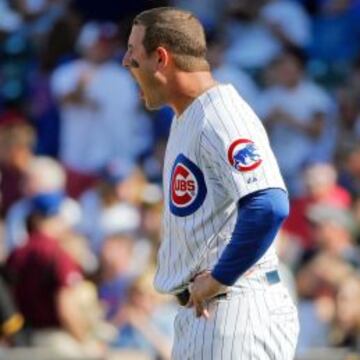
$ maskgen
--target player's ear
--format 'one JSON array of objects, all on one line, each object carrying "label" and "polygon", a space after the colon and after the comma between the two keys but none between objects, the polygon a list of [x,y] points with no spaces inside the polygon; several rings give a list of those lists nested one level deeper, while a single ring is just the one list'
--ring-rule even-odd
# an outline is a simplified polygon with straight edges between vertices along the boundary
[{"label": "player's ear", "polygon": [[159,47],[156,49],[156,53],[157,65],[158,70],[164,69],[169,63],[169,53],[167,49],[163,47]]}]

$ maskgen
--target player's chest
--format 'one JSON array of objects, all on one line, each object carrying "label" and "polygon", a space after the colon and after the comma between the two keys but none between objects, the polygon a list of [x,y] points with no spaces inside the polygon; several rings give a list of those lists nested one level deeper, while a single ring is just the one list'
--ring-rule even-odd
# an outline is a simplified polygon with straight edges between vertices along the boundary
[{"label": "player's chest", "polygon": [[204,174],[199,159],[199,141],[198,136],[194,133],[186,133],[180,132],[171,133],[168,143],[165,157],[164,168],[164,174],[163,179],[165,200],[172,215],[180,217],[191,215],[203,205],[207,194],[207,189]]}]

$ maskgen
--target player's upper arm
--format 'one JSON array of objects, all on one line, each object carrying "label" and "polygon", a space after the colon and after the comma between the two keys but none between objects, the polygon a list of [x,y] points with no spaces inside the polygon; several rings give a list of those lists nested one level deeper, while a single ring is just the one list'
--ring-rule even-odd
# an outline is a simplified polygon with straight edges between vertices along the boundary
[{"label": "player's upper arm", "polygon": [[232,134],[223,132],[219,129],[211,129],[211,125],[207,125],[208,128],[202,133],[200,141],[202,160],[206,165],[207,169],[211,172],[213,179],[236,201],[246,194],[252,192],[251,188],[260,176],[259,170],[262,165],[262,159],[261,150],[258,144],[252,137],[235,132]]},{"label": "player's upper arm", "polygon": [[275,159],[270,147],[265,130],[255,114],[246,103],[236,98],[231,103],[231,99],[224,99],[220,98],[208,107],[200,139],[200,153],[206,168],[211,174],[212,179],[235,201],[250,193],[270,187],[283,187],[282,179]]}]

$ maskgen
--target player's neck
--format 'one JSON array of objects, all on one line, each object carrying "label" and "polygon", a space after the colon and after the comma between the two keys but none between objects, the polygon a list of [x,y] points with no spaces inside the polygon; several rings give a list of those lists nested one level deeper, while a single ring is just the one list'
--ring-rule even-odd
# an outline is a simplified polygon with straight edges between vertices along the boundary
[{"label": "player's neck", "polygon": [[174,76],[173,85],[169,102],[175,113],[177,118],[181,115],[191,103],[203,93],[217,84],[217,83],[213,78],[210,72],[193,72],[189,73],[183,72],[179,72]]}]

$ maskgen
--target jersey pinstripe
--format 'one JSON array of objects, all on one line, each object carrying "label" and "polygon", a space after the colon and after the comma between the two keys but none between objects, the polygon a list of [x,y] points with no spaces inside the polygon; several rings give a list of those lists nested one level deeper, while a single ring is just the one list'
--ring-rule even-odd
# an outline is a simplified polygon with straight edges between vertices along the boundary
[{"label": "jersey pinstripe", "polygon": [[213,300],[208,303],[208,308],[211,315],[209,319],[196,318],[192,308],[181,308],[175,320],[175,341],[172,353],[172,360],[233,360],[237,359],[246,360],[254,359],[261,360],[292,360],[294,356],[299,329],[296,309],[283,285],[280,283],[271,287],[259,281],[259,287],[256,291],[250,287],[231,292],[226,300]]},{"label": "jersey pinstripe", "polygon": [[[163,218],[163,238],[158,257],[158,265],[154,283],[159,292],[174,293],[187,286],[191,278],[200,271],[213,268],[231,237],[237,215],[236,206],[238,200],[255,191],[268,188],[285,188],[276,160],[271,150],[266,132],[256,115],[231,85],[217,85],[204,93],[194,101],[179,118],[174,118],[172,125],[165,155],[163,180],[165,204]],[[273,245],[257,263],[259,267],[273,267],[278,263]],[[244,281],[240,276],[238,283]]]}]

